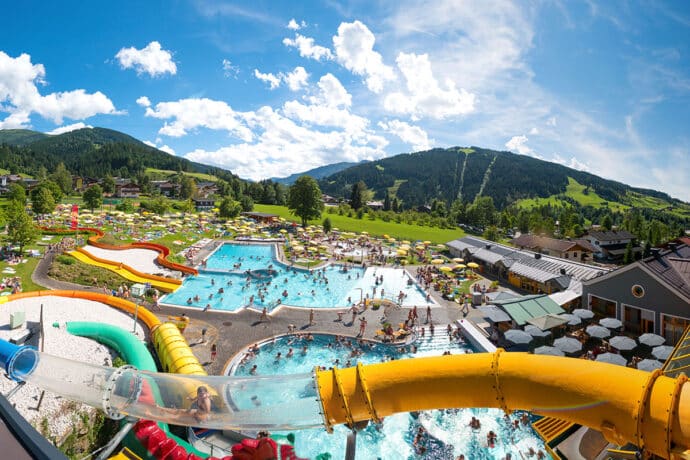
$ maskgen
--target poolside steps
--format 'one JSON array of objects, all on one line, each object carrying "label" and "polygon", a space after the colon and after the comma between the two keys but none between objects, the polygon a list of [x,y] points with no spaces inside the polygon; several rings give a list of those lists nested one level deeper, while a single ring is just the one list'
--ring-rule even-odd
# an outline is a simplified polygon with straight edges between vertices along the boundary
[{"label": "poolside steps", "polygon": [[420,354],[440,355],[444,352],[449,350],[452,352],[457,349],[458,345],[456,339],[450,340],[446,330],[446,325],[435,325],[435,331],[434,335],[431,335],[428,329],[428,325],[422,325],[425,329],[425,336],[423,337],[419,335],[419,331],[417,331],[417,339],[414,343],[417,347],[417,353]]},{"label": "poolside steps", "polygon": [[555,418],[546,416],[536,421],[531,425],[534,429],[542,438],[547,444],[559,438],[574,426],[574,423]]}]

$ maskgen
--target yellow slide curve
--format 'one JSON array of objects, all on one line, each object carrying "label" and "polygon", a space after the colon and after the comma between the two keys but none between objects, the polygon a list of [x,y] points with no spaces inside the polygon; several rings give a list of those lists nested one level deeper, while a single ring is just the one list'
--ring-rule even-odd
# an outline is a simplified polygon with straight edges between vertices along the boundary
[{"label": "yellow slide curve", "polygon": [[480,407],[500,408],[508,412],[520,409],[573,422],[600,430],[608,441],[621,445],[630,442],[649,452],[670,459],[690,459],[690,387],[684,374],[675,379],[662,375],[660,370],[650,373],[634,369],[586,360],[519,353],[507,353],[499,350],[494,353],[482,353],[402,360],[343,369],[317,371],[317,382],[327,428],[335,424],[382,418],[394,413],[445,408]]},{"label": "yellow slide curve", "polygon": [[128,280],[141,284],[149,283],[154,287],[165,292],[174,292],[181,284],[180,280],[167,279],[153,275],[144,274],[135,270],[127,265],[98,258],[85,251],[80,248],[77,250],[68,252],[69,254],[78,260],[87,264],[104,268],[117,274]]}]

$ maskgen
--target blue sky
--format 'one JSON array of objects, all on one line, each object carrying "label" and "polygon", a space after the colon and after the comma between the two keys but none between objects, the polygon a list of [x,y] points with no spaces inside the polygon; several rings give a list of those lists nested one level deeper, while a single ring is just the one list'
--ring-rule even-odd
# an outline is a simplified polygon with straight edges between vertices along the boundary
[{"label": "blue sky", "polygon": [[471,0],[311,2],[175,0],[171,1],[63,2],[23,1],[3,9],[3,25],[0,29],[0,128],[27,128],[56,133],[82,126],[99,126],[123,131],[164,150],[200,162],[222,166],[250,180],[286,175],[326,164],[379,158],[436,147],[474,145],[519,153],[561,163],[636,186],[656,189],[690,202],[690,3],[681,1],[527,1]]}]

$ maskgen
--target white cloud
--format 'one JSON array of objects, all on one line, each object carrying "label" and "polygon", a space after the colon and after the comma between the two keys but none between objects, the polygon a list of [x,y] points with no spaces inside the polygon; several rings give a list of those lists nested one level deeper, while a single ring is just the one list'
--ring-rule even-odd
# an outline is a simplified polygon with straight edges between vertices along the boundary
[{"label": "white cloud", "polygon": [[45,67],[41,64],[31,64],[31,57],[27,54],[23,54],[16,58],[13,58],[0,50],[0,113],[9,113],[7,117],[0,121],[0,129],[28,127],[31,113],[35,113],[58,124],[62,124],[64,118],[75,119],[84,119],[99,114],[118,114],[111,100],[99,91],[89,94],[83,89],[79,89],[62,92],[54,92],[43,96],[38,92],[37,84],[45,85]]},{"label": "white cloud", "polygon": [[534,127],[532,127],[529,132],[530,135],[538,135],[539,133],[539,132],[538,128]]},{"label": "white cloud", "polygon": [[148,97],[146,96],[140,96],[136,101],[137,104],[143,107],[150,107],[151,103]]},{"label": "white cloud", "polygon": [[254,74],[256,78],[269,84],[271,90],[278,88],[282,81],[286,83],[290,90],[297,91],[307,85],[307,82],[309,75],[303,67],[297,66],[292,72],[286,73],[280,73],[277,75],[270,73],[262,73],[257,69],[254,70]]},{"label": "white cloud", "polygon": [[171,155],[175,155],[175,151],[170,147],[167,145],[159,145],[162,141],[158,138],[157,138],[155,143],[144,139],[143,143],[149,146],[157,149],[167,153]]},{"label": "white cloud", "polygon": [[462,89],[458,91],[452,80],[446,79],[444,87],[440,86],[433,74],[427,53],[421,55],[400,53],[396,61],[399,68],[406,80],[406,92],[393,92],[387,95],[384,100],[384,107],[391,112],[411,115],[415,119],[428,116],[437,119],[442,119],[450,116],[467,114],[474,111],[475,96]]},{"label": "white cloud", "polygon": [[167,73],[175,75],[177,71],[177,67],[172,58],[171,52],[162,49],[161,44],[156,41],[152,41],[144,48],[140,50],[133,47],[120,49],[116,56],[120,64],[123,69],[135,69],[138,75],[145,73],[152,77],[161,76]]},{"label": "white cloud", "polygon": [[223,73],[226,78],[232,77],[236,78],[239,72],[239,67],[233,65],[231,61],[227,59],[223,59],[222,61],[222,65]]},{"label": "white cloud", "polygon": [[93,128],[93,126],[86,124],[82,122],[72,124],[56,128],[54,130],[46,132],[46,134],[51,135],[57,135],[85,128]]},{"label": "white cloud", "polygon": [[281,78],[271,73],[261,73],[258,69],[254,69],[254,76],[258,79],[264,82],[269,83],[271,90],[278,88],[280,86]]},{"label": "white cloud", "polygon": [[340,81],[334,76],[329,73],[321,77],[317,85],[320,91],[308,99],[312,104],[319,105],[323,105],[331,107],[351,107],[352,103],[352,97],[347,91]]},{"label": "white cloud", "polygon": [[362,159],[376,159],[385,156],[386,139],[368,132],[312,129],[285,116],[269,107],[264,107],[246,117],[258,132],[256,142],[231,145],[212,151],[197,149],[184,155],[188,159],[205,163],[218,165],[230,169],[241,177],[257,180],[269,177],[284,177],[290,174],[326,164],[342,161],[358,161]]},{"label": "white cloud", "polygon": [[557,125],[557,120],[555,116],[551,116],[546,122],[547,126],[554,127],[558,126]]},{"label": "white cloud", "polygon": [[570,168],[582,171],[586,171],[591,172],[589,165],[580,161],[576,157],[571,157],[569,161],[556,154],[554,154],[554,158],[550,161],[561,164]]},{"label": "white cloud", "polygon": [[294,39],[286,38],[282,39],[285,46],[297,48],[300,52],[300,56],[313,59],[320,61],[321,59],[328,60],[332,59],[333,57],[331,50],[325,47],[314,44],[314,39],[303,36],[299,34],[296,34]]},{"label": "white cloud", "polygon": [[305,67],[297,66],[292,72],[285,74],[281,74],[282,78],[288,86],[292,91],[297,91],[303,87],[306,86],[309,75],[304,68]]},{"label": "white cloud", "polygon": [[299,24],[294,18],[292,18],[286,27],[289,29],[294,30],[298,30],[304,27],[306,27],[306,25],[305,21],[301,21]]},{"label": "white cloud", "polygon": [[341,23],[338,29],[338,34],[333,37],[333,42],[337,61],[356,75],[365,77],[366,86],[374,93],[381,93],[385,82],[395,80],[396,78],[392,68],[384,64],[381,54],[374,50],[375,38],[373,33],[359,20],[352,23]]},{"label": "white cloud", "polygon": [[431,149],[431,143],[426,132],[420,127],[411,125],[405,122],[397,120],[393,120],[389,122],[379,122],[378,125],[380,127],[385,131],[395,135],[401,139],[404,142],[410,145],[414,151],[423,151]]},{"label": "white cloud", "polygon": [[420,37],[424,37],[424,48],[432,51],[434,67],[442,75],[452,77],[458,87],[482,94],[488,89],[499,87],[504,83],[531,76],[531,70],[525,62],[525,56],[531,47],[534,33],[532,20],[536,15],[534,6],[502,0],[487,0],[479,2],[472,2],[453,0],[423,0],[407,1],[403,0],[386,22],[392,26],[392,38],[400,49],[418,49]]},{"label": "white cloud", "polygon": [[306,126],[331,127],[336,127],[356,137],[367,132],[369,121],[365,118],[352,114],[349,110],[351,103],[351,96],[336,77],[331,74],[322,76],[317,85],[318,91],[307,99],[310,104],[304,104],[298,101],[287,101],[283,107],[283,114],[287,117],[301,123]]},{"label": "white cloud", "polygon": [[173,122],[168,122],[159,130],[159,134],[174,137],[180,137],[186,135],[190,131],[201,127],[216,130],[224,130],[235,137],[244,141],[249,141],[254,137],[243,121],[243,115],[234,111],[226,102],[203,98],[191,98],[172,102],[164,102],[156,104],[154,108],[150,107],[146,109],[145,115],[150,117],[167,120],[172,118]]},{"label": "white cloud", "polygon": [[513,136],[505,145],[509,150],[514,151],[520,154],[533,156],[533,150],[527,145],[528,139],[525,135],[520,135],[518,136]]},{"label": "white cloud", "polygon": [[380,158],[386,155],[385,151],[388,141],[370,128],[369,120],[350,112],[351,98],[340,82],[330,73],[320,79],[310,96],[301,101],[295,100],[285,102],[281,108],[261,107],[258,111],[236,112],[224,102],[205,99],[188,99],[172,102],[159,103],[146,109],[146,115],[165,120],[165,124],[158,132],[163,135],[182,136],[198,128],[204,128],[226,131],[235,137],[228,145],[215,150],[196,149],[184,155],[189,159],[225,167],[246,178],[257,179],[275,176],[283,176],[306,169],[340,161],[355,161]]}]

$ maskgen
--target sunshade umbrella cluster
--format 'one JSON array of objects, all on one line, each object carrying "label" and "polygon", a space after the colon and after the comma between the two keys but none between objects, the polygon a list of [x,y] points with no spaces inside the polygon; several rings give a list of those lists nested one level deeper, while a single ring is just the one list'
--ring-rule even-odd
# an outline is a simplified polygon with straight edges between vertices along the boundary
[{"label": "sunshade umbrella cluster", "polygon": [[599,321],[599,325],[606,327],[610,329],[618,329],[622,327],[622,322],[619,320],[615,318],[604,318]]},{"label": "sunshade umbrella cluster", "polygon": [[604,339],[610,336],[611,332],[606,328],[602,326],[594,325],[590,325],[584,330],[589,336],[600,339]]},{"label": "sunshade umbrella cluster", "polygon": [[626,366],[627,362],[626,358],[620,355],[612,353],[604,353],[597,356],[596,361],[608,363],[622,366]]},{"label": "sunshade umbrella cluster", "polygon": [[640,344],[645,345],[650,347],[654,347],[662,345],[666,342],[665,338],[659,335],[651,333],[646,333],[639,336],[638,340]]},{"label": "sunshade umbrella cluster", "polygon": [[646,371],[651,372],[657,369],[662,369],[663,365],[660,361],[653,359],[643,359],[637,363],[637,369]]},{"label": "sunshade umbrella cluster", "polygon": [[534,337],[540,337],[542,338],[550,336],[552,334],[548,331],[545,331],[536,326],[529,324],[524,326],[524,331]]},{"label": "sunshade umbrella cluster", "polygon": [[542,347],[535,348],[534,351],[535,354],[543,355],[560,356],[565,356],[565,353],[559,349],[555,347],[549,346],[540,346]]},{"label": "sunshade umbrella cluster", "polygon": [[594,317],[594,313],[590,310],[584,309],[573,309],[572,314],[579,317],[584,320],[592,319]]},{"label": "sunshade umbrella cluster", "polygon": [[563,314],[557,315],[567,320],[567,325],[570,326],[576,326],[580,325],[582,321],[581,318],[572,314],[565,313],[561,313]]},{"label": "sunshade umbrella cluster", "polygon": [[658,359],[664,361],[670,356],[674,348],[675,347],[665,345],[661,345],[653,348],[652,353],[653,356]]},{"label": "sunshade umbrella cluster", "polygon": [[521,344],[528,344],[532,341],[533,337],[528,333],[524,331],[517,329],[512,329],[505,331],[504,336],[506,340],[516,345]]},{"label": "sunshade umbrella cluster", "polygon": [[572,354],[580,352],[582,349],[582,345],[579,340],[571,337],[562,337],[554,340],[553,346],[557,348],[563,352],[567,354]]},{"label": "sunshade umbrella cluster", "polygon": [[620,351],[629,351],[634,349],[638,346],[635,340],[629,337],[625,336],[614,336],[609,341],[610,346]]}]

